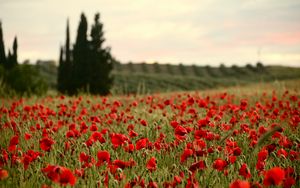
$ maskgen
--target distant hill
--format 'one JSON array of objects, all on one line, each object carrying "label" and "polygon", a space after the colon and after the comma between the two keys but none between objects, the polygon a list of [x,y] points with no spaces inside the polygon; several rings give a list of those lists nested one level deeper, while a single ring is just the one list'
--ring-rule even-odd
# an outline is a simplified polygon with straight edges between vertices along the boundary
[{"label": "distant hill", "polygon": [[[117,94],[139,93],[141,94],[157,92],[188,90],[201,90],[210,88],[225,87],[237,85],[243,85],[256,82],[268,82],[278,80],[296,79],[300,78],[300,68],[280,66],[265,66],[259,62],[255,65],[238,66],[234,65],[228,67],[222,64],[218,67],[207,66],[185,65],[181,64],[177,65],[153,63],[154,64],[140,63],[131,63],[123,64],[115,61],[113,70],[114,80],[114,85],[112,89],[112,93]],[[41,73],[48,81],[50,86],[55,90],[56,84],[56,80],[57,68],[54,62],[41,62],[37,64]]]}]

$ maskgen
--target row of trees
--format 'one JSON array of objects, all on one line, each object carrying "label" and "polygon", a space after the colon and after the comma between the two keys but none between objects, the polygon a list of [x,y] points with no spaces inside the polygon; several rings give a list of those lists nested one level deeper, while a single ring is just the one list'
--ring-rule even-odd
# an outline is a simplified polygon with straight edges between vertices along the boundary
[{"label": "row of trees", "polygon": [[2,27],[2,23],[0,21],[0,96],[8,96],[18,94],[18,95],[42,94],[47,91],[47,85],[46,83],[39,74],[33,65],[25,64],[19,65],[18,61],[18,57],[17,53],[18,47],[17,37],[14,38],[12,50],[8,50],[7,56],[5,52],[5,47]]},{"label": "row of trees", "polygon": [[60,52],[58,75],[57,79],[58,83],[57,88],[61,93],[73,95],[82,92],[88,92],[93,94],[108,95],[113,82],[113,79],[110,73],[113,68],[113,59],[110,53],[110,48],[104,48],[103,44],[105,41],[103,29],[103,25],[100,21],[100,13],[96,14],[90,33],[90,40],[87,35],[88,29],[87,17],[82,12],[77,32],[77,37],[72,49],[71,48],[70,36],[69,21],[67,22],[66,37],[66,42],[64,47],[61,47]]},{"label": "row of trees", "polygon": [[148,64],[144,62],[139,63],[135,63],[129,62],[126,64],[122,64],[119,62],[115,62],[114,67],[116,68],[116,72],[124,72],[141,73],[158,74],[163,73],[173,75],[179,75],[186,76],[184,75],[192,76],[190,75],[199,76],[203,76],[208,75],[213,77],[228,76],[240,75],[253,74],[267,73],[267,70],[261,62],[257,62],[256,65],[247,64],[244,66],[239,66],[235,65],[229,66],[225,66],[222,62],[219,67],[213,67],[209,65],[203,66],[198,66],[194,64],[192,65],[185,65],[181,63],[177,65],[165,64],[160,64],[156,62],[152,64]]}]

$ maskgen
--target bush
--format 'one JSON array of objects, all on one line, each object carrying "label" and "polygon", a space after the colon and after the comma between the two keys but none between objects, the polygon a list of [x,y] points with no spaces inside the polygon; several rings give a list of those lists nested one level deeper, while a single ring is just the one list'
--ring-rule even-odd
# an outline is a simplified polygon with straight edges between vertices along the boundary
[{"label": "bush", "polygon": [[246,63],[246,68],[252,72],[257,72],[256,68],[252,66],[252,65],[248,63],[247,65]]},{"label": "bush", "polygon": [[16,92],[16,94],[21,95],[26,95],[28,96],[33,94],[40,95],[44,94],[47,92],[48,86],[44,79],[41,77],[38,71],[33,65],[23,64],[15,67],[11,70],[7,72],[7,75],[5,79],[5,82],[8,88]]}]

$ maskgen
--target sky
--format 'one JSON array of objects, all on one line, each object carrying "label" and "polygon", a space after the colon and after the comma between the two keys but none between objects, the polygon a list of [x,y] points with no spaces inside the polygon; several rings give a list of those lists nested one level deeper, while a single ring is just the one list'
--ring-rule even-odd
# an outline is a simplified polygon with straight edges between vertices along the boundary
[{"label": "sky", "polygon": [[111,53],[115,58],[124,63],[131,61],[152,63],[154,62],[176,64],[189,64],[217,66],[223,63],[229,66],[234,65],[256,64],[257,61],[261,61],[266,65],[277,65],[300,66],[300,0],[159,0],[46,0],[0,0],[0,19],[2,23],[6,52],[12,47],[13,40],[16,35],[19,43],[18,56],[20,63],[27,59],[34,63],[37,59],[58,61],[60,46],[65,44],[66,21],[70,19],[71,42],[74,43],[81,13],[84,12],[88,19],[89,27],[92,23],[95,13],[100,12],[100,20],[104,25],[105,46],[111,47]]}]

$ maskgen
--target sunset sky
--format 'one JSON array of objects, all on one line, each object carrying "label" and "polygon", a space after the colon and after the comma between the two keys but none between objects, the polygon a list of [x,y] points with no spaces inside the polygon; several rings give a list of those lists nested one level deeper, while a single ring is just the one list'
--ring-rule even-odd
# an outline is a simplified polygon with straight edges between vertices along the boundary
[{"label": "sunset sky", "polygon": [[122,62],[132,61],[136,62],[145,61],[150,63],[154,62],[178,64],[179,63],[218,66],[221,62],[229,66],[233,64],[242,65],[249,63],[255,64],[259,59],[265,64],[271,64],[295,66],[300,66],[300,1],[296,0],[159,0],[87,0],[83,1],[65,0],[0,0],[0,17],[4,34],[6,52],[11,48],[14,36],[17,35],[19,44],[19,62],[29,59],[32,63],[38,59],[47,60],[52,59],[57,61],[59,56],[59,47],[65,43],[66,18],[70,19],[71,38],[74,43],[81,12],[85,13],[88,19],[89,27],[92,23],[95,12],[101,12],[101,21],[104,25],[106,41],[104,45],[112,47],[112,55]]}]

